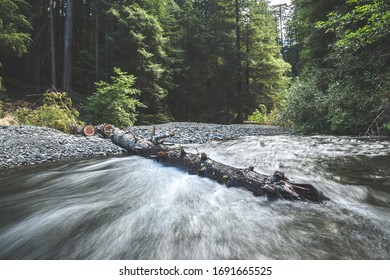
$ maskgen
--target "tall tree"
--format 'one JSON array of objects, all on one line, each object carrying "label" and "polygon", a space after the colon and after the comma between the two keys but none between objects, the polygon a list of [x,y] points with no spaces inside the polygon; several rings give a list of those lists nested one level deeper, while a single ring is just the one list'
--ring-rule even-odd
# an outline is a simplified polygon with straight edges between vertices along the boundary
[{"label": "tall tree", "polygon": [[124,1],[120,4],[115,3],[111,5],[108,11],[109,15],[114,19],[113,24],[113,30],[108,35],[110,39],[109,46],[112,52],[112,57],[114,65],[129,73],[137,77],[135,87],[141,91],[140,99],[147,107],[139,118],[141,122],[162,121],[167,120],[166,99],[170,84],[169,61],[167,55],[167,46],[168,40],[164,35],[164,29],[159,20],[158,15],[153,14],[148,8],[150,4],[149,1]]},{"label": "tall tree", "polygon": [[204,35],[206,27],[202,18],[203,14],[193,2],[189,0],[176,1],[177,6],[172,8],[172,12],[175,18],[175,24],[172,28],[172,33],[170,37],[170,42],[178,51],[176,52],[177,60],[177,70],[173,74],[173,83],[178,85],[171,90],[169,97],[169,103],[172,112],[177,119],[189,121],[199,119],[199,108],[206,108],[206,91],[205,82],[207,78],[205,75],[207,67],[208,59],[205,53],[206,39]]},{"label": "tall tree", "polygon": [[282,85],[286,80],[284,76],[289,67],[281,58],[280,49],[276,40],[276,26],[266,1],[245,0],[197,1],[177,1],[180,8],[177,17],[181,27],[178,33],[184,34],[178,39],[179,49],[183,49],[182,56],[183,70],[176,74],[174,81],[178,86],[173,92],[171,102],[174,112],[179,112],[175,116],[185,120],[210,121],[228,123],[235,121],[240,121],[254,110],[260,102],[267,105],[270,109],[277,100],[276,96]]},{"label": "tall tree", "polygon": [[23,67],[21,63],[18,69],[33,75],[25,75],[24,81],[40,90],[47,87],[62,78],[62,87],[66,90],[72,90],[87,96],[93,92],[95,80],[108,80],[112,75],[113,67],[118,67],[136,77],[135,87],[142,93],[138,98],[149,107],[143,108],[138,121],[146,123],[169,121],[172,115],[176,120],[185,120],[228,123],[240,121],[255,109],[260,102],[272,109],[287,66],[280,61],[280,50],[276,43],[275,24],[269,12],[267,1],[243,0],[123,0],[119,1],[97,0],[72,1],[68,0],[29,0],[32,5],[33,15],[33,44]]},{"label": "tall tree", "polygon": [[99,39],[100,23],[100,19],[99,15],[100,11],[100,6],[99,0],[95,0],[95,80],[98,81],[99,81],[100,62],[99,47]]},{"label": "tall tree", "polygon": [[73,19],[73,0],[66,0],[65,24],[65,28],[64,49],[63,74],[63,90],[67,91],[71,90],[72,86],[72,37],[73,31],[72,33]]},{"label": "tall tree", "polygon": [[[181,10],[179,17],[183,35],[179,49],[183,49],[183,70],[175,76],[174,82],[179,85],[175,91],[176,100],[174,104],[179,104],[174,108],[181,108],[186,120],[199,121],[231,122],[235,119],[236,101],[237,52],[234,21],[235,17],[234,3],[230,0],[216,1],[189,1],[178,1]],[[180,104],[187,104],[181,107]]]},{"label": "tall tree", "polygon": [[283,60],[281,53],[281,48],[278,44],[277,39],[277,29],[271,12],[268,5],[265,1],[260,1],[250,0],[247,4],[247,9],[246,18],[244,22],[244,27],[246,31],[243,39],[246,43],[245,49],[242,50],[245,55],[246,71],[245,76],[247,91],[244,107],[247,113],[251,112],[254,108],[253,104],[264,104],[269,111],[278,105],[281,101],[281,94],[288,81],[286,75],[290,69],[290,65]]},{"label": "tall tree", "polygon": [[235,121],[238,123],[242,123],[243,119],[243,107],[242,86],[242,72],[241,49],[241,30],[240,26],[241,20],[241,13],[243,12],[241,9],[239,0],[235,0],[235,23],[236,45],[236,94],[237,116]]},{"label": "tall tree", "polygon": [[[0,67],[2,67],[2,62],[11,54],[19,56],[27,52],[31,40],[29,32],[31,29],[31,25],[25,15],[26,11],[28,8],[28,3],[22,0],[15,1],[5,0],[0,0]],[[4,90],[1,77],[0,78],[0,92]]]},{"label": "tall tree", "polygon": [[335,41],[335,37],[333,33],[325,33],[317,28],[316,27],[316,22],[322,20],[326,20],[328,13],[332,12],[337,7],[341,7],[345,0],[292,0],[294,7],[294,11],[292,20],[290,24],[290,33],[289,35],[292,41],[294,41],[299,45],[301,50],[299,54],[301,63],[308,67],[311,66],[315,67],[322,66],[325,62],[324,58],[329,53],[331,44]]},{"label": "tall tree", "polygon": [[53,4],[53,0],[49,0],[50,21],[50,39],[51,59],[51,73],[52,81],[51,81],[53,86],[56,87],[56,59],[55,40],[54,21]]}]

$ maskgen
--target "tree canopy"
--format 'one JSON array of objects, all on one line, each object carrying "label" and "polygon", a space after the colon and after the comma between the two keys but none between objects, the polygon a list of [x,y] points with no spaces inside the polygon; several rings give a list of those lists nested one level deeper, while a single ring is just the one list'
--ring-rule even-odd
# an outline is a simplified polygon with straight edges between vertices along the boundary
[{"label": "tree canopy", "polygon": [[13,1],[7,0],[0,0],[0,47],[2,50],[2,52],[10,52],[16,55],[20,56],[28,51],[28,47],[31,41],[29,32],[31,28],[31,24],[27,19],[24,13],[27,11],[29,6],[28,3],[22,0]]},{"label": "tree canopy", "polygon": [[[390,39],[389,2],[380,0],[313,1],[301,0],[294,0],[295,10],[290,26],[292,39],[300,50],[298,60],[300,61],[299,78],[292,84],[284,114],[284,118],[303,131],[314,132],[369,134],[382,134],[390,121],[390,102],[388,93],[390,88],[390,47],[388,43]],[[298,64],[292,60],[293,66]]]},{"label": "tree canopy", "polygon": [[[34,102],[31,97],[53,88],[68,92],[84,121],[101,121],[109,115],[101,102],[112,102],[128,121],[122,122],[119,116],[115,116],[115,122],[132,124],[146,124],[179,121],[226,123],[239,123],[249,119],[264,123],[288,125],[305,132],[348,133],[360,134],[375,126],[376,133],[382,133],[384,127],[390,127],[389,75],[390,53],[390,12],[388,0],[293,0],[291,7],[282,7],[291,14],[282,18],[281,7],[271,7],[268,0],[77,0],[0,0],[0,73],[0,91],[5,90],[10,101],[20,99]],[[127,85],[137,95],[114,95],[109,87],[122,88],[111,78],[118,77],[129,79]],[[88,104],[98,110],[92,115]],[[286,26],[287,34],[281,29]]]},{"label": "tree canopy", "polygon": [[377,42],[382,39],[389,36],[390,28],[390,2],[385,0],[368,1],[366,0],[347,0],[346,3],[348,5],[346,10],[342,11],[333,11],[328,14],[328,19],[325,21],[321,21],[317,22],[317,27],[324,28],[329,32],[332,32],[336,34],[337,41],[336,43],[338,46],[355,50]]},{"label": "tree canopy", "polygon": [[[28,51],[28,47],[31,42],[30,34],[29,33],[31,26],[25,15],[29,7],[28,3],[22,0],[13,1],[7,0],[0,0],[0,68],[5,57],[11,54],[18,56],[20,56]],[[0,75],[0,95],[4,90],[2,83],[2,79]]]},{"label": "tree canopy", "polygon": [[[15,65],[16,59],[8,58],[4,66],[5,80],[10,98],[16,91],[18,96],[31,94],[31,89],[44,89],[53,85],[74,95],[85,103],[95,90],[97,80],[109,82],[115,66],[135,77],[134,88],[141,92],[136,99],[145,104],[146,108],[140,108],[139,123],[155,123],[173,120],[184,121],[200,121],[229,123],[246,119],[260,104],[264,104],[269,112],[280,100],[280,90],[287,85],[286,74],[290,67],[282,58],[277,40],[276,23],[267,1],[245,0],[175,0],[152,1],[140,0],[109,1],[105,0],[62,1],[58,0],[18,1],[1,0],[0,4],[2,20],[0,28],[5,30],[0,35],[0,46],[7,50],[13,50],[17,55],[25,54]],[[60,86],[56,81],[64,81]]]}]

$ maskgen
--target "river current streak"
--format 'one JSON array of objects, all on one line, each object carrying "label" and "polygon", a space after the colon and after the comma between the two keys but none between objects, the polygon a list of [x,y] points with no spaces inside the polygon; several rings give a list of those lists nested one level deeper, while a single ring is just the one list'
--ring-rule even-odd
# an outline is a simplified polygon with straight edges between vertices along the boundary
[{"label": "river current streak", "polygon": [[[154,161],[135,156],[128,157],[89,159],[6,170],[0,176],[0,259],[390,259],[390,187],[389,142],[341,137],[259,136],[219,143],[197,146],[215,160],[239,167],[254,165],[256,170],[261,173],[270,174],[277,169],[284,171],[289,178],[298,182],[306,181],[312,183],[330,197],[331,201],[324,204],[298,203],[283,201],[269,201],[264,197],[255,197],[245,190],[225,187],[205,178],[187,174],[175,168],[164,167]],[[196,146],[188,146],[189,151]]]}]

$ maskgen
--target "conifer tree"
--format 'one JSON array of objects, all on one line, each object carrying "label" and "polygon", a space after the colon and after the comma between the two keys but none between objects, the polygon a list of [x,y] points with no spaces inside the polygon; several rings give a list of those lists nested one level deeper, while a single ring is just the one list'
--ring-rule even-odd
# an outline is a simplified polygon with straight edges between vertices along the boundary
[{"label": "conifer tree", "polygon": [[245,45],[242,50],[245,55],[246,72],[245,77],[247,94],[246,97],[246,112],[250,112],[254,109],[253,104],[264,104],[269,111],[281,101],[280,93],[287,84],[288,80],[286,74],[290,69],[290,65],[284,61],[281,55],[281,48],[277,42],[277,32],[275,23],[271,12],[265,1],[248,0],[247,7],[246,17],[243,24],[243,29],[247,30],[243,34]]},{"label": "conifer tree", "polygon": [[[31,43],[31,40],[29,32],[31,30],[31,26],[30,22],[26,18],[25,14],[28,8],[28,3],[22,0],[13,1],[9,0],[0,0],[0,68],[2,65],[3,58],[4,58],[11,54],[19,56],[27,52],[29,44]],[[0,92],[4,91],[1,76],[0,78]]]},{"label": "conifer tree", "polygon": [[143,116],[151,115],[143,121],[148,122],[151,117],[160,113],[161,120],[155,121],[163,121],[164,117],[161,111],[167,96],[170,76],[168,70],[167,45],[168,41],[164,34],[164,30],[157,16],[150,11],[145,9],[151,4],[146,1],[124,1],[123,5],[112,4],[108,11],[114,20],[114,30],[108,34],[110,38],[110,47],[113,54],[113,63],[125,71],[137,77],[137,81],[135,87],[141,91],[141,100],[147,107],[144,112]]},{"label": "conifer tree", "polygon": [[72,86],[72,62],[73,58],[72,55],[73,33],[73,0],[66,0],[65,24],[65,32],[64,45],[63,76],[63,90],[67,91],[71,90]]}]

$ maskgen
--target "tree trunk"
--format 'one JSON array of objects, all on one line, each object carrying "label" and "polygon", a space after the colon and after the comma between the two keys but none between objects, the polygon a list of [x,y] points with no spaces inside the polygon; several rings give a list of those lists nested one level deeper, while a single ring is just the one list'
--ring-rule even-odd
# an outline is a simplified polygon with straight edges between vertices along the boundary
[{"label": "tree trunk", "polygon": [[236,77],[237,81],[236,82],[236,92],[237,100],[236,107],[237,105],[236,113],[237,111],[236,123],[242,123],[243,119],[243,110],[242,105],[243,101],[242,94],[242,77],[241,56],[241,45],[240,24],[240,5],[239,0],[235,0],[235,21],[236,43],[236,53],[237,57],[236,58],[237,62],[236,69],[237,67]]},{"label": "tree trunk", "polygon": [[244,114],[244,118],[247,119],[248,115],[252,112],[248,112],[248,105],[250,101],[248,100],[250,95],[250,37],[249,24],[249,20],[248,18],[246,25],[246,54],[245,73],[245,92],[246,98],[244,98],[243,107]]},{"label": "tree trunk", "polygon": [[95,4],[95,81],[99,81],[99,23],[99,9],[97,1]]},{"label": "tree trunk", "polygon": [[51,82],[53,87],[56,87],[56,68],[55,49],[54,29],[53,1],[54,0],[50,0],[49,2],[50,8],[50,39],[51,45],[50,43],[51,51]]},{"label": "tree trunk", "polygon": [[298,184],[290,181],[282,172],[276,171],[272,177],[255,172],[252,167],[242,169],[225,165],[208,158],[205,153],[195,154],[185,152],[183,148],[176,148],[165,146],[162,143],[165,136],[156,137],[149,139],[129,133],[116,128],[111,128],[110,137],[113,143],[135,154],[148,158],[154,159],[163,164],[180,168],[190,173],[209,178],[229,187],[239,187],[250,191],[256,196],[266,195],[270,198],[275,198],[282,197],[289,200],[296,200],[317,202],[321,202],[328,199],[320,192],[310,184]]},{"label": "tree trunk", "polygon": [[64,49],[64,59],[63,88],[66,92],[67,91],[71,90],[72,74],[72,29],[73,21],[72,16],[73,18],[72,7],[72,0],[66,0],[65,28]]}]

